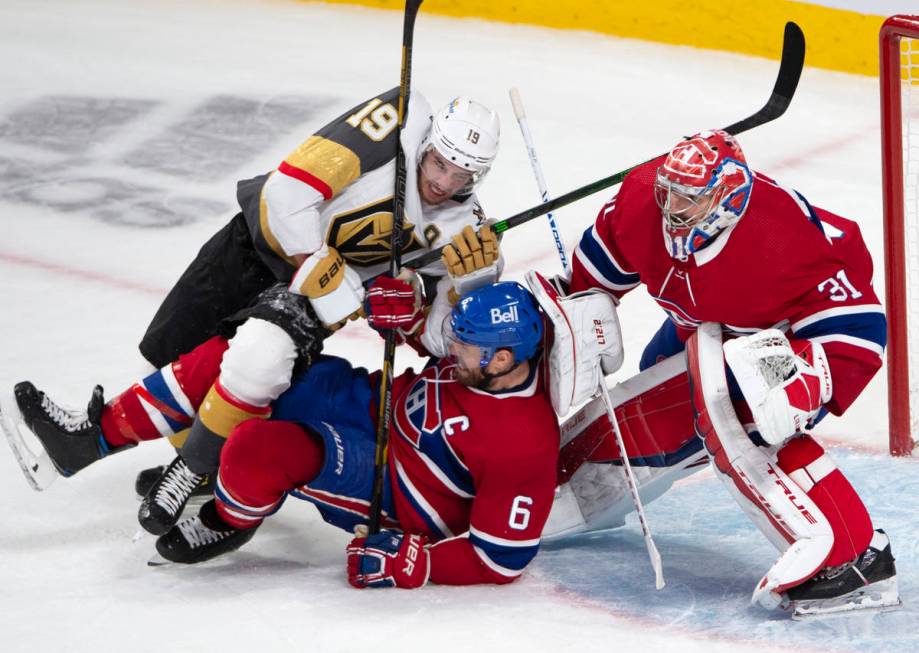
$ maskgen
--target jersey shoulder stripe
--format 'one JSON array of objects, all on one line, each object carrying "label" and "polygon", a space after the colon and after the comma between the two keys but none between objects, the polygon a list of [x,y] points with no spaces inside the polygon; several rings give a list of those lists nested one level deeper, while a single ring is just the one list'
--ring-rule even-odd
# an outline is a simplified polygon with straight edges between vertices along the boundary
[{"label": "jersey shoulder stripe", "polygon": [[640,282],[640,276],[636,273],[625,270],[623,266],[618,263],[608,249],[599,238],[594,226],[585,231],[574,255],[595,279],[608,288],[618,291],[624,291],[636,287]]},{"label": "jersey shoulder stripe", "polygon": [[398,113],[395,106],[398,101],[398,86],[345,112],[316,132],[289,155],[279,167],[279,171],[309,184],[322,193],[326,199],[330,199],[363,174],[383,166],[395,157],[398,134]]}]

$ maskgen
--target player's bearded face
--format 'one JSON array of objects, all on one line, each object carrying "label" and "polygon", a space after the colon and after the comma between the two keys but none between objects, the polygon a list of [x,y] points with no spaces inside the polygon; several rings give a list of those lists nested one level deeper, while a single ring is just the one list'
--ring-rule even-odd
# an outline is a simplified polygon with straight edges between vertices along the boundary
[{"label": "player's bearded face", "polygon": [[428,204],[439,204],[455,195],[464,188],[471,186],[473,175],[448,161],[435,150],[431,149],[424,153],[419,167],[418,186],[422,200]]},{"label": "player's bearded face", "polygon": [[457,381],[466,386],[476,387],[485,379],[480,362],[480,348],[451,338],[449,348],[450,354],[455,363],[454,374]]}]

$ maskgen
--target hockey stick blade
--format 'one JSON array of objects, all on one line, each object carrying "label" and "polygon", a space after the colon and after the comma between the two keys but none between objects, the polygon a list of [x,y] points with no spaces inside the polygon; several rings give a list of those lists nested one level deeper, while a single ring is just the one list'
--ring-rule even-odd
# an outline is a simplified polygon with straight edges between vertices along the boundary
[{"label": "hockey stick blade", "polygon": [[[781,64],[773,90],[764,106],[752,115],[725,128],[729,133],[736,135],[767,123],[783,115],[789,106],[797,87],[803,67],[805,54],[805,41],[803,33],[797,24],[790,22],[785,25]],[[653,159],[648,160],[582,187],[564,194],[493,224],[494,232],[501,233],[600,191],[621,183],[631,171]],[[411,267],[419,269],[438,261],[442,252],[438,250],[410,259]]]},{"label": "hockey stick blade", "polygon": [[758,111],[750,116],[723,129],[733,135],[739,134],[776,119],[785,113],[796,91],[803,68],[805,53],[805,38],[801,29],[795,22],[788,22],[785,26],[784,33],[783,48],[780,67],[774,88],[766,104]]}]

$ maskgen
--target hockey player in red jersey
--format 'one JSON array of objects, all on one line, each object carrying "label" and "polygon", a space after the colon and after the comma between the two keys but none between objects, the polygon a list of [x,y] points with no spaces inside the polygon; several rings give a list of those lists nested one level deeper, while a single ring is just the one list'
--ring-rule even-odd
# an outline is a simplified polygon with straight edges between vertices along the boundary
[{"label": "hockey player in red jersey", "polygon": [[[559,439],[558,426],[546,388],[542,315],[531,294],[517,283],[488,284],[461,297],[452,310],[444,292],[427,322],[422,343],[437,353],[449,353],[416,374],[410,370],[394,379],[394,401],[381,534],[355,539],[348,548],[349,581],[357,587],[418,587],[430,581],[446,584],[501,583],[513,581],[536,554],[542,529],[552,504]],[[249,419],[234,427],[223,450],[214,499],[158,539],[157,550],[167,560],[193,564],[237,548],[250,539],[263,519],[277,510],[288,495],[314,502],[325,520],[350,532],[367,521],[372,489],[379,376],[351,366],[341,358],[321,357],[274,402],[271,419]],[[117,398],[94,414],[80,416],[85,426],[77,435],[45,420],[39,405],[21,415],[58,466],[84,448],[76,440],[112,449],[136,438],[147,440],[160,438],[158,423],[172,418],[177,406],[198,410],[228,348],[225,339],[215,337],[172,364],[166,380],[161,372],[122,394],[135,403],[139,387],[151,410],[133,410],[130,403]],[[413,302],[392,301],[387,310],[391,320],[414,318]]]},{"label": "hockey player in red jersey", "polygon": [[[474,190],[490,169],[498,150],[499,124],[496,112],[469,98],[457,97],[435,114],[419,91],[411,93],[404,129],[396,130],[398,89],[391,89],[339,116],[300,145],[273,172],[240,182],[237,193],[241,212],[205,245],[164,301],[139,347],[152,364],[168,370],[171,362],[216,334],[231,339],[220,370],[200,412],[179,401],[160,429],[182,453],[167,467],[142,471],[137,484],[143,499],[137,516],[143,528],[157,535],[169,530],[193,492],[207,489],[227,435],[241,420],[268,416],[271,404],[322,351],[324,340],[347,319],[359,316],[362,303],[415,292],[404,279],[390,279],[366,297],[365,286],[388,266],[397,138],[405,153],[407,165],[403,259],[408,264],[418,253],[446,248],[445,260],[420,269],[413,283],[426,285],[429,299],[439,278],[451,278],[453,292],[461,293],[475,285],[498,280],[501,264],[497,237],[486,222]],[[419,327],[419,311],[414,320],[395,326],[403,337]],[[21,465],[35,485],[40,485],[31,463]],[[386,328],[384,314],[371,317],[371,326]],[[27,399],[20,388],[18,401],[35,401],[40,395],[34,390]],[[167,370],[163,383],[176,385]],[[67,476],[80,470],[72,466],[64,472]],[[81,466],[96,460],[89,454]],[[476,253],[475,265],[466,261]]]},{"label": "hockey player in red jersey", "polygon": [[[800,193],[750,169],[736,140],[724,131],[708,131],[681,141],[666,155],[636,168],[628,175],[616,197],[601,209],[594,225],[585,232],[572,259],[571,292],[600,287],[617,298],[643,284],[668,317],[648,344],[639,365],[644,370],[687,347],[697,428],[715,468],[739,503],[783,554],[756,588],[753,601],[767,607],[782,605],[807,613],[898,604],[895,569],[887,535],[875,528],[858,495],[825,451],[807,432],[828,413],[843,414],[880,367],[886,337],[884,313],[871,285],[872,263],[856,223],[810,204]],[[717,401],[720,368],[725,392],[730,383],[733,411]],[[715,364],[709,346],[717,338]]]}]

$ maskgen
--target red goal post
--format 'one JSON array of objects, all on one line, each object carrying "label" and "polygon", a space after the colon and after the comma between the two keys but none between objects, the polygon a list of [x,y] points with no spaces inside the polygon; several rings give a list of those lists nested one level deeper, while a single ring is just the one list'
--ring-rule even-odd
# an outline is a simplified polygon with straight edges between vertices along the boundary
[{"label": "red goal post", "polygon": [[910,455],[919,437],[919,16],[898,15],[887,19],[880,30],[880,73],[882,148],[882,177],[885,253],[886,308],[888,320],[888,341],[887,356],[890,450],[893,455]]}]

